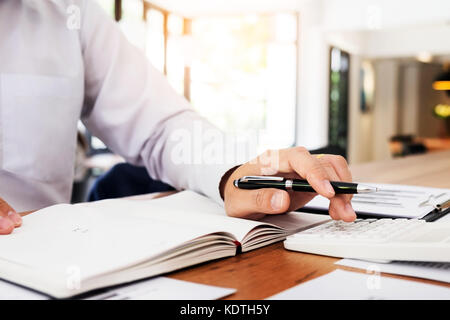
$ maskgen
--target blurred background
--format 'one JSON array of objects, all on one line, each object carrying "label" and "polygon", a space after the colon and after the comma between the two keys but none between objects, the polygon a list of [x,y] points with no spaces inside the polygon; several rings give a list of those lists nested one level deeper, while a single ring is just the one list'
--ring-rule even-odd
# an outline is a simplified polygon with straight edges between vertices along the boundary
[{"label": "blurred background", "polygon": [[[195,109],[225,131],[242,134],[258,130],[265,133],[260,142],[260,150],[301,145],[318,152],[341,154],[352,164],[450,149],[450,0],[149,0],[95,0],[117,21],[127,38],[135,45],[143,50],[153,65],[166,75],[172,86],[189,100]],[[122,160],[108,151],[100,140],[88,134],[80,123],[80,131],[85,138],[81,138],[78,182],[97,177]],[[82,199],[85,194],[75,187],[74,198]]]}]

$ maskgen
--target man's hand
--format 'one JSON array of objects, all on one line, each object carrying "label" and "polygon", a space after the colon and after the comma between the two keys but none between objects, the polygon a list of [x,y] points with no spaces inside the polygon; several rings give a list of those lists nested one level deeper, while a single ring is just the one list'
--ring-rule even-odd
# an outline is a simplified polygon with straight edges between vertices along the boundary
[{"label": "man's hand", "polygon": [[[279,214],[301,208],[318,194],[330,199],[329,213],[332,218],[336,220],[352,221],[357,217],[350,203],[352,195],[336,195],[329,181],[341,181],[352,182],[352,177],[346,161],[343,157],[334,155],[322,155],[318,156],[312,155],[303,147],[295,147],[287,149],[268,151],[257,158],[235,169],[227,179],[221,189],[224,199],[226,212],[229,216],[247,218],[259,218],[267,214]],[[247,175],[274,175],[307,180],[317,193],[309,193],[271,189],[244,190],[234,187],[233,181]]]},{"label": "man's hand", "polygon": [[22,223],[22,219],[20,215],[17,213],[15,211],[8,203],[1,198],[0,199],[0,235],[4,235],[12,233],[12,232],[16,227],[20,227]]}]

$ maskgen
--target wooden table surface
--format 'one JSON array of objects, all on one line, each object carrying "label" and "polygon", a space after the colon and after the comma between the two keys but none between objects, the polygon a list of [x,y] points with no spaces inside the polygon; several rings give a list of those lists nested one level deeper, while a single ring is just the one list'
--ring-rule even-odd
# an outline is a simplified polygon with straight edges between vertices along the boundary
[{"label": "wooden table surface", "polygon": [[[365,271],[333,265],[340,259],[335,258],[289,251],[285,250],[281,242],[235,256],[206,263],[176,272],[171,273],[168,277],[206,284],[233,288],[238,289],[236,293],[227,297],[227,299],[263,299],[301,283],[328,273],[338,268],[361,272]],[[410,184],[434,187],[450,188],[450,151],[445,151],[398,159],[351,166],[354,181],[367,182]],[[450,287],[450,285],[435,281],[401,276],[382,274],[385,276],[434,284]]]}]

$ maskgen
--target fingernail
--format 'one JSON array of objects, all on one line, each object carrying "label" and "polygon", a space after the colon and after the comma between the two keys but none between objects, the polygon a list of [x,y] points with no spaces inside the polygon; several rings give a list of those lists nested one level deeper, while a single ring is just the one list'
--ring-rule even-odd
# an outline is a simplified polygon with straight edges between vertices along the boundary
[{"label": "fingernail", "polygon": [[283,207],[284,193],[285,192],[279,191],[274,194],[271,199],[271,205],[272,209],[277,211],[281,209]]},{"label": "fingernail", "polygon": [[332,197],[335,195],[335,192],[331,184],[328,180],[324,180],[322,183],[323,187],[329,196]]},{"label": "fingernail", "polygon": [[22,223],[22,219],[19,214],[16,213],[12,211],[11,211],[9,212],[8,213],[8,217],[12,220],[16,227],[20,226]]},{"label": "fingernail", "polygon": [[354,210],[351,205],[347,203],[345,206],[345,210],[347,214],[347,215],[351,216],[356,217],[356,214]]},{"label": "fingernail", "polygon": [[0,230],[8,230],[12,227],[12,223],[11,220],[3,217],[0,217]]}]

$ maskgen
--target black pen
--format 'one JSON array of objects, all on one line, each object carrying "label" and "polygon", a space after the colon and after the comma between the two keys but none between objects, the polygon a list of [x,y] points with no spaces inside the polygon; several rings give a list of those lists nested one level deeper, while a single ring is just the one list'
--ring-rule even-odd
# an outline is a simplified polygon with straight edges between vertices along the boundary
[{"label": "black pen", "polygon": [[[234,184],[237,188],[244,189],[276,188],[289,191],[312,192],[316,192],[310,184],[306,180],[298,179],[293,179],[281,177],[267,176],[245,176],[237,180],[234,180]],[[354,183],[334,181],[330,181],[331,184],[336,194],[347,194],[368,193],[377,192],[378,188],[365,185]]]}]

